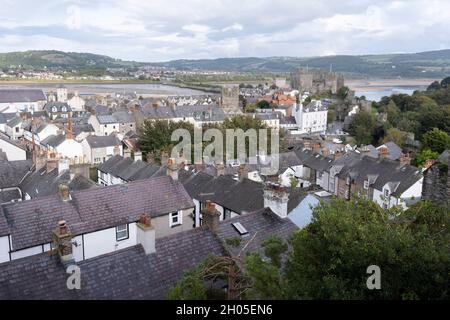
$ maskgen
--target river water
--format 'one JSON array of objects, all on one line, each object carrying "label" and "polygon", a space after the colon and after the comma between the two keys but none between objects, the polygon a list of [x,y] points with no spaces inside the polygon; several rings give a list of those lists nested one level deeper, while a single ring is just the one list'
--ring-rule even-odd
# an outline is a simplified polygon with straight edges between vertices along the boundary
[{"label": "river water", "polygon": [[[118,84],[77,84],[65,83],[64,85],[68,90],[70,92],[77,92],[81,95],[86,95],[103,94],[101,95],[120,93],[134,93],[145,96],[165,96],[178,95],[185,96],[206,95],[204,91],[178,87],[169,85],[157,84],[134,84],[130,83],[124,84],[116,83]],[[55,91],[59,84],[15,84],[1,83],[0,88],[33,88],[42,89],[44,92]]]}]

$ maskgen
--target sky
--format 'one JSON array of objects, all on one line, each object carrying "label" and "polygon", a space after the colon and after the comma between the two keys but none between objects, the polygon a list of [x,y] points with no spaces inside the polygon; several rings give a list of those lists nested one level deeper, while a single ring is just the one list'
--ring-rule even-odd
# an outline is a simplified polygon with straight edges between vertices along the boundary
[{"label": "sky", "polygon": [[225,57],[320,56],[340,54],[352,55],[430,51],[450,48],[450,0],[408,0],[402,1],[380,0],[196,0],[108,0],[104,1],[28,0],[0,0],[0,52],[50,49],[75,52],[90,52],[127,60],[152,62],[179,59],[204,59]]}]

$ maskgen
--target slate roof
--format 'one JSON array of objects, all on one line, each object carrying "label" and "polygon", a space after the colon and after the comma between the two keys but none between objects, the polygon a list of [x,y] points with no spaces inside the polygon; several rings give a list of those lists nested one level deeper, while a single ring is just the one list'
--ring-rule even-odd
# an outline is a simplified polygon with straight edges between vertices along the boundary
[{"label": "slate roof", "polygon": [[400,159],[401,156],[403,152],[402,153],[402,148],[401,148],[396,144],[394,142],[390,141],[385,143],[381,146],[376,149],[378,149],[383,146],[386,146],[389,150],[389,154],[387,157],[387,158],[392,160],[396,160]]},{"label": "slate roof", "polygon": [[0,135],[0,140],[2,140],[14,146],[26,151],[26,147],[18,142],[19,141],[9,139],[5,137],[1,136]]},{"label": "slate roof", "polygon": [[41,141],[41,145],[46,146],[50,146],[54,148],[55,148],[65,141],[66,137],[66,136],[62,134],[57,134],[59,135],[50,135],[43,140]]},{"label": "slate roof", "polygon": [[24,102],[28,102],[45,101],[46,97],[42,90],[36,89],[0,89],[0,103],[5,103]]},{"label": "slate roof", "polygon": [[179,178],[192,198],[202,201],[210,200],[237,213],[245,213],[254,211],[263,208],[263,191],[264,185],[245,178],[242,182],[234,180],[231,176],[225,176],[213,177],[207,174],[200,172],[196,174],[181,170],[179,174]]},{"label": "slate roof", "polygon": [[0,189],[12,187],[18,187],[20,183],[25,176],[30,170],[33,165],[32,160],[21,160],[17,161],[0,161]]},{"label": "slate roof", "polygon": [[20,190],[18,189],[12,189],[8,190],[4,190],[0,191],[0,204],[6,203],[10,202],[14,200],[18,200],[22,198],[21,195]]},{"label": "slate roof", "polygon": [[123,299],[141,299],[148,298],[152,288],[151,284],[155,282],[154,276],[148,272],[151,268],[142,246],[139,245],[83,261],[76,264],[80,267],[81,279],[81,290],[68,290],[66,282],[68,276],[56,253],[48,252],[12,261],[12,262],[0,264],[0,299],[5,300],[23,299],[30,300],[56,300],[79,299],[106,299],[110,300]]},{"label": "slate roof", "polygon": [[108,173],[114,176],[122,179],[128,182],[133,181],[145,179],[158,176],[162,176],[166,174],[165,170],[160,167],[156,165],[147,163],[140,160],[136,161],[130,158],[125,158],[119,155],[115,155],[99,166],[98,169],[104,173]]},{"label": "slate roof", "polygon": [[170,107],[163,106],[153,107],[153,106],[142,109],[142,115],[144,118],[159,119],[166,119],[177,118],[192,117],[197,120],[202,121],[223,121],[225,118],[225,114],[222,108],[220,108],[216,105],[188,105],[184,106]]},{"label": "slate roof", "polygon": [[97,136],[91,135],[89,136],[85,139],[91,148],[102,148],[120,145],[120,140],[113,134],[112,134],[108,136]]},{"label": "slate roof", "polygon": [[[184,170],[180,170],[179,175],[179,179],[191,197],[202,202],[210,200],[218,204],[239,214],[245,214],[249,212],[253,212],[264,208],[264,184],[253,181],[249,179],[245,179],[241,182],[236,180],[231,176],[223,176],[215,177],[201,171],[196,173],[189,172]],[[290,192],[288,206],[288,211],[293,210],[300,202],[304,195],[302,190],[298,188]]]},{"label": "slate roof", "polygon": [[19,116],[15,116],[15,117],[9,120],[7,124],[7,126],[11,127],[12,128],[16,127],[18,125],[23,122],[22,118]]},{"label": "slate roof", "polygon": [[0,124],[5,124],[10,120],[16,116],[16,113],[0,113]]},{"label": "slate roof", "polygon": [[75,125],[73,131],[74,131],[74,135],[77,136],[82,133],[84,132],[91,133],[95,132],[91,124],[77,124],[79,125]]},{"label": "slate roof", "polygon": [[[81,271],[81,290],[68,290],[66,285],[67,275],[57,255],[52,252],[44,253],[0,264],[0,299],[50,299],[54,300],[67,299],[165,299],[169,289],[177,283],[186,271],[196,266],[210,255],[220,256],[231,255],[236,255],[242,250],[241,257],[250,252],[262,252],[262,244],[268,237],[276,235],[286,240],[298,228],[288,219],[282,219],[278,217],[269,209],[263,209],[241,216],[220,222],[217,233],[198,228],[156,239],[156,252],[146,256],[141,244],[83,261],[77,264]],[[240,236],[231,224],[238,221],[248,230],[249,234]],[[226,238],[242,238],[239,247],[231,247],[226,244]],[[3,222],[0,218],[0,231]]]},{"label": "slate roof", "polygon": [[63,183],[67,183],[70,190],[74,191],[81,190],[85,190],[97,186],[94,182],[78,174],[77,174],[71,179],[69,170],[65,170],[59,174],[57,168],[49,172],[46,172],[46,167],[43,167],[27,176],[20,185],[22,192],[29,195],[32,198],[42,197],[57,194],[59,184]]},{"label": "slate roof", "polygon": [[100,124],[109,124],[116,123],[118,122],[116,118],[112,115],[97,115],[97,118]]},{"label": "slate roof", "polygon": [[[47,102],[44,107],[44,111],[45,109],[48,113],[61,112],[71,112],[72,110],[70,106],[67,103],[63,102]],[[64,107],[67,109],[64,111],[62,111],[63,106]],[[55,106],[57,110],[55,111],[52,110]]]},{"label": "slate roof", "polygon": [[[241,238],[241,242],[237,247],[227,246],[226,247],[230,254],[236,256],[241,252],[242,252],[240,256],[243,257],[250,252],[257,252],[263,254],[264,249],[262,246],[263,242],[272,236],[277,236],[285,240],[287,240],[293,232],[299,229],[290,219],[282,219],[275,214],[268,208],[264,208],[257,211],[244,215],[222,221],[219,226],[217,234],[220,239],[224,241],[228,238]],[[248,232],[246,235],[240,235],[239,233],[231,223],[239,222]]]},{"label": "slate roof", "polygon": [[438,157],[437,162],[443,163],[450,164],[450,149],[446,149],[448,150],[444,150],[440,156]]},{"label": "slate roof", "polygon": [[133,115],[125,111],[116,111],[118,112],[114,112],[112,115],[116,120],[116,122],[123,123],[134,123],[135,121]]},{"label": "slate roof", "polygon": [[63,202],[58,195],[42,197],[18,203],[4,205],[3,210],[11,231],[13,249],[18,250],[32,246],[51,242],[51,233],[59,220],[66,220],[73,234],[82,234],[136,221],[142,213],[147,213],[152,217],[160,216],[179,210],[193,208],[194,204],[180,182],[174,181],[169,176],[165,176],[130,183],[123,185],[116,185],[71,192],[71,200]]},{"label": "slate roof", "polygon": [[354,163],[350,166],[345,166],[337,176],[344,180],[349,174],[357,185],[364,185],[364,180],[368,179],[373,182],[370,186],[378,190],[382,190],[384,185],[389,183],[391,190],[391,194],[395,196],[399,196],[423,177],[421,170],[411,165],[403,165],[397,161],[386,159],[375,159],[369,156],[365,156],[361,160]]},{"label": "slate roof", "polygon": [[310,150],[304,149],[298,149],[300,150],[295,150],[295,152],[301,163],[302,164],[308,167],[321,172],[329,170],[333,164],[333,159],[326,157],[323,156]]}]

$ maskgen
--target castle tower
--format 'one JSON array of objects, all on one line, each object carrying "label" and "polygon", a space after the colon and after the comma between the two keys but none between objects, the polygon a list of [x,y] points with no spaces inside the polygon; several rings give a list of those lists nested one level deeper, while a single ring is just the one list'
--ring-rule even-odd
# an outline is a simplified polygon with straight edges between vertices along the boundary
[{"label": "castle tower", "polygon": [[239,107],[239,87],[236,85],[225,85],[222,87],[221,98],[221,107],[226,115],[233,115],[242,114],[242,112]]},{"label": "castle tower", "polygon": [[60,102],[67,102],[68,98],[67,100],[68,93],[67,88],[63,85],[59,85],[57,89],[57,101]]}]

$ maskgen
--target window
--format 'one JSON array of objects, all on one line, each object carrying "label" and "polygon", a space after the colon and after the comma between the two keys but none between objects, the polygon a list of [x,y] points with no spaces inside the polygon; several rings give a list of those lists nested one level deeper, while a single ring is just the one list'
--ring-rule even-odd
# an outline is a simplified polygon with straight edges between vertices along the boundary
[{"label": "window", "polygon": [[350,178],[351,177],[347,177],[346,180],[346,184],[349,185],[350,185],[350,181],[351,183]]},{"label": "window", "polygon": [[180,212],[174,212],[169,215],[169,223],[170,227],[175,227],[182,224],[182,216]]},{"label": "window", "polygon": [[384,189],[384,195],[387,199],[389,196],[389,190],[388,189]]},{"label": "window", "polygon": [[365,190],[369,189],[369,182],[370,181],[366,180],[364,182],[364,189],[367,189]]},{"label": "window", "polygon": [[125,225],[120,225],[116,227],[116,241],[120,241],[123,240],[128,239],[129,235],[128,234],[128,224],[123,224]]}]

